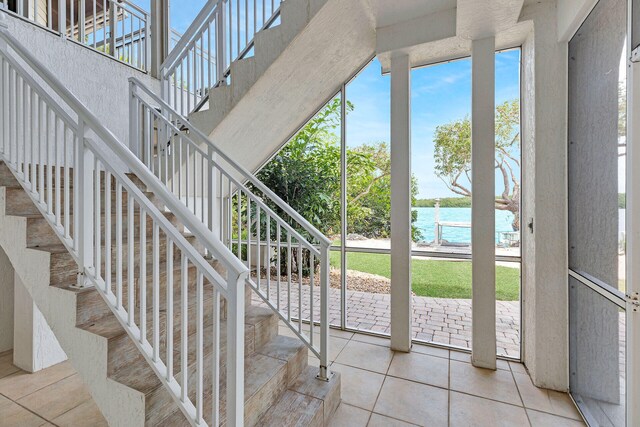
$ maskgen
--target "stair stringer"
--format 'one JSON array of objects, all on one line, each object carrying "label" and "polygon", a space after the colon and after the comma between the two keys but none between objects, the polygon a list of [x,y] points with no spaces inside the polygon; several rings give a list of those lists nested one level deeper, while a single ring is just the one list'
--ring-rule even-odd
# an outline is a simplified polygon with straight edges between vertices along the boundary
[{"label": "stair stringer", "polygon": [[142,426],[145,422],[145,399],[143,394],[112,380],[107,377],[107,358],[108,354],[107,339],[80,329],[76,327],[77,299],[77,292],[50,286],[50,254],[46,252],[27,248],[27,218],[5,215],[6,201],[6,187],[0,187],[0,245],[6,253],[13,266],[65,352],[75,370],[79,373],[98,407],[112,426]]},{"label": "stair stringer", "polygon": [[207,135],[221,149],[250,171],[255,171],[277,152],[293,133],[331,97],[340,90],[341,85],[351,77],[374,55],[376,43],[375,26],[368,0],[288,0],[282,4],[281,24],[258,33],[255,38],[254,57],[236,61],[232,66],[230,87],[223,86],[211,90],[207,109],[190,115],[190,121]]}]

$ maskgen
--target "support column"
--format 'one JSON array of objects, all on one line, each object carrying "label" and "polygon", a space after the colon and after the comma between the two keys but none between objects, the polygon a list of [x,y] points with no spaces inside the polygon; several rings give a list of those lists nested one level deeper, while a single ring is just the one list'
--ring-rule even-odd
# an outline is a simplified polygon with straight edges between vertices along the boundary
[{"label": "support column", "polygon": [[17,274],[14,274],[14,343],[13,364],[28,372],[36,372],[61,362],[68,358],[60,346],[56,338],[42,314],[38,309],[26,288]]},{"label": "support column", "polygon": [[14,309],[14,270],[5,252],[0,247],[0,353],[13,349]]},{"label": "support column", "polygon": [[391,61],[391,346],[392,350],[410,352],[412,331],[411,282],[411,155],[410,110],[410,67],[408,55],[404,54],[393,55]]},{"label": "support column", "polygon": [[151,26],[150,30],[151,34],[151,61],[150,74],[154,77],[159,78],[160,67],[169,54],[170,46],[170,0],[151,0],[151,12],[150,14]]},{"label": "support column", "polygon": [[496,302],[495,279],[495,37],[486,38],[472,41],[472,298],[472,362],[474,366],[496,370]]}]

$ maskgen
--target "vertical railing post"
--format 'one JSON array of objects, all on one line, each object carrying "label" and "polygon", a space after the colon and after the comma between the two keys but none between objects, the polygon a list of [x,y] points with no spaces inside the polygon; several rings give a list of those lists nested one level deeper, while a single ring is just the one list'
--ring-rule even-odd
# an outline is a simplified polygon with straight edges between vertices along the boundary
[{"label": "vertical railing post", "polygon": [[235,351],[227,351],[227,420],[226,424],[230,426],[240,426],[244,425],[244,350],[245,300],[244,288],[248,272],[240,274],[229,272],[227,277],[228,303],[227,324],[227,349],[235,349]]},{"label": "vertical railing post", "polygon": [[218,0],[218,4],[216,8],[216,76],[218,85],[222,85],[224,81],[224,76],[226,68],[225,64],[226,60],[226,25],[225,0]]},{"label": "vertical railing post", "polygon": [[207,159],[208,163],[206,168],[208,175],[208,200],[207,204],[208,210],[207,216],[209,229],[213,232],[216,237],[220,237],[216,229],[214,229],[216,224],[218,223],[217,218],[217,183],[216,176],[217,172],[214,166],[214,153],[211,143],[208,147]]},{"label": "vertical railing post", "polygon": [[117,6],[115,1],[109,1],[109,28],[110,28],[108,44],[109,48],[108,54],[111,56],[116,57],[116,51],[117,25]]},{"label": "vertical railing post", "polygon": [[78,198],[74,198],[74,215],[78,216],[77,224],[78,228],[74,232],[78,245],[79,268],[77,282],[79,288],[91,287],[91,284],[87,276],[94,273],[94,197],[99,197],[99,195],[94,195],[94,186],[93,153],[86,147],[85,140],[85,125],[83,120],[79,118],[78,129],[78,136],[75,155],[78,169],[74,186],[77,186],[77,192]]},{"label": "vertical railing post", "polygon": [[58,3],[58,30],[62,37],[66,39],[66,0],[59,0]]},{"label": "vertical railing post", "polygon": [[329,275],[330,271],[329,256],[329,245],[325,243],[321,243],[320,248],[321,253],[320,272],[320,284],[321,288],[320,309],[320,339],[321,343],[320,348],[320,370],[317,378],[321,380],[328,381],[331,375],[329,367],[329,303],[330,281]]},{"label": "vertical railing post", "polygon": [[140,144],[138,144],[138,119],[139,115],[136,96],[137,92],[137,88],[134,81],[130,79],[129,84],[129,148],[135,156],[141,159],[141,155]]},{"label": "vertical railing post", "polygon": [[152,41],[155,32],[151,28],[151,17],[149,14],[145,14],[144,45],[144,71],[150,73],[151,69],[152,47]]},{"label": "vertical railing post", "polygon": [[79,41],[82,45],[85,43],[86,31],[86,9],[85,0],[80,0],[77,12],[78,16],[79,27],[78,29]]}]

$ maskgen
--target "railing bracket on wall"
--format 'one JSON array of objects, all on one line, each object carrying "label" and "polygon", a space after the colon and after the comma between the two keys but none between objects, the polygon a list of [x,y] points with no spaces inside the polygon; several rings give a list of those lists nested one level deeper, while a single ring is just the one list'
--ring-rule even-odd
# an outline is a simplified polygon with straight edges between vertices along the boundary
[{"label": "railing bracket on wall", "polygon": [[630,294],[632,295],[626,295],[627,303],[631,305],[632,307],[632,311],[635,312],[640,312],[640,296],[639,292],[634,292]]}]

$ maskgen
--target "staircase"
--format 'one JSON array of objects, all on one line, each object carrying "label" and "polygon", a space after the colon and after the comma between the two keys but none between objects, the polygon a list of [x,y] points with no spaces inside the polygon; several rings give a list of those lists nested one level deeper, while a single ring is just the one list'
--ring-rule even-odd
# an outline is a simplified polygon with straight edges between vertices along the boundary
[{"label": "staircase", "polygon": [[[297,264],[299,299],[302,294],[302,258],[315,267],[314,256],[323,257],[318,278],[310,273],[311,304],[315,283],[320,283],[325,305],[328,288],[328,245],[323,236],[321,251],[267,206],[252,191],[225,174],[229,191],[216,193],[216,197],[228,201],[215,209],[230,209],[235,193],[240,219],[241,196],[245,194],[248,240],[239,227],[234,237],[228,218],[219,240],[203,216],[199,218],[171,192],[168,172],[153,175],[167,158],[152,143],[151,135],[160,128],[157,121],[146,120],[147,128],[132,123],[132,137],[142,130],[139,143],[152,163],[144,165],[123,145],[12,36],[0,27],[2,123],[0,154],[0,217],[0,241],[77,371],[85,380],[98,406],[112,425],[325,425],[340,401],[340,374],[328,375],[328,323],[322,324],[321,343],[314,343],[314,323],[307,333],[291,312],[292,255]],[[260,258],[260,247],[282,247],[289,257],[289,312],[280,309],[280,292],[273,296],[259,284],[265,267],[250,261],[253,238]],[[278,242],[260,232],[260,214],[278,229]],[[280,320],[293,329],[300,339],[277,335]],[[322,359],[319,380],[317,367],[308,367],[308,349]],[[251,305],[253,288],[266,303],[260,306]],[[195,182],[191,194],[187,177],[185,196],[195,198]],[[223,176],[224,168],[210,169]],[[240,249],[244,244],[247,254],[244,259]],[[154,109],[147,105],[147,119]],[[237,256],[232,252],[235,237]],[[257,222],[251,217],[257,211]]]},{"label": "staircase", "polygon": [[[144,406],[144,425],[165,426],[189,425],[181,411],[177,409],[155,373],[141,355],[96,289],[80,290],[74,287],[76,280],[75,262],[32,201],[5,164],[0,163],[0,187],[4,187],[6,196],[5,215],[24,219],[26,223],[26,248],[50,254],[50,286],[69,293],[76,298],[75,328],[94,334],[95,339],[105,342],[106,353],[101,359],[106,361],[107,378],[131,389],[140,395]],[[268,308],[251,305],[251,290],[246,286],[245,345],[245,426],[264,425],[324,425],[339,403],[339,376],[331,383],[315,380],[316,368],[308,366],[308,350],[300,341],[291,337],[278,335],[278,319],[276,314]],[[195,308],[196,269],[191,267],[188,276],[189,308],[187,318],[190,344],[187,369],[191,378],[196,368],[195,341]],[[204,364],[211,367],[212,327],[204,329]],[[168,265],[163,262],[160,266],[160,293],[166,296]],[[173,324],[175,345],[179,347],[182,325],[182,315]],[[180,287],[174,289],[174,312],[180,312]],[[205,317],[213,314],[213,298],[204,300]],[[162,306],[160,336],[166,336],[165,315],[166,307]],[[173,370],[177,379],[181,374],[180,359],[175,358]],[[184,229],[173,214],[165,212],[165,216],[180,229]],[[175,267],[173,277],[177,284],[181,279],[181,270]],[[150,261],[147,265],[148,282],[153,281]],[[125,227],[121,236],[126,245],[128,231]],[[210,410],[212,403],[206,396],[204,406]],[[144,185],[132,175],[132,180],[144,190]],[[115,203],[115,185],[109,195]],[[223,362],[226,352],[224,344],[220,355]],[[204,382],[211,384],[211,375],[205,375]],[[133,233],[137,240],[141,234],[137,227]],[[128,299],[125,279],[123,299]],[[159,258],[164,258],[167,249],[165,245]],[[135,256],[139,258],[139,248],[136,242]],[[126,268],[122,272],[124,279],[129,275]],[[155,203],[153,193],[145,192]],[[148,330],[148,340],[152,340],[152,331]],[[103,208],[101,215],[104,224],[105,213]],[[186,238],[193,241],[193,237],[185,233]],[[220,323],[224,324],[225,320],[221,315]],[[153,232],[148,224],[147,233]],[[115,231],[111,237],[115,244]],[[151,252],[150,242],[146,251]],[[126,198],[122,206],[126,210]],[[221,387],[225,387],[223,377]],[[167,350],[164,344],[161,351]],[[152,299],[149,291],[147,298]],[[138,209],[135,215],[139,219]],[[205,285],[205,291],[211,287]],[[225,420],[223,412],[221,422]]]},{"label": "staircase", "polygon": [[[239,20],[228,23],[228,0],[210,2],[185,34],[183,42],[174,49],[163,65],[164,99],[181,114],[185,116],[223,151],[233,153],[235,161],[248,170],[254,172],[268,159],[314,114],[340,90],[343,82],[348,81],[373,57],[375,50],[375,25],[369,2],[365,0],[278,0],[271,19],[264,19],[267,26],[243,39],[237,47],[238,36],[229,37],[245,26],[242,16]],[[212,60],[204,64],[193,58],[200,48],[209,49]],[[221,21],[226,22],[222,34],[218,33]],[[196,73],[195,78],[190,78],[188,71]],[[249,1],[253,6],[260,1]],[[220,34],[219,40],[214,40],[216,34]],[[199,69],[205,70],[202,77]]]}]

